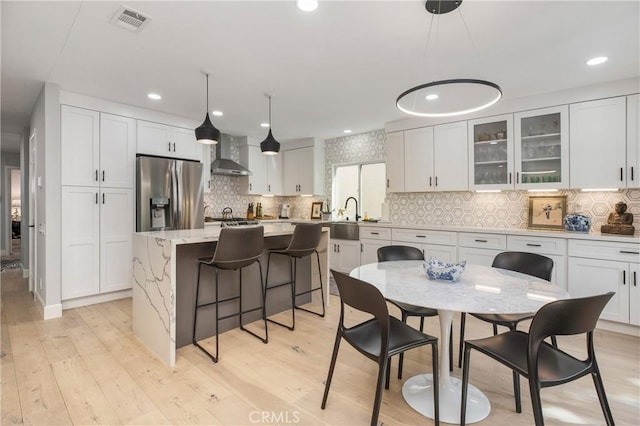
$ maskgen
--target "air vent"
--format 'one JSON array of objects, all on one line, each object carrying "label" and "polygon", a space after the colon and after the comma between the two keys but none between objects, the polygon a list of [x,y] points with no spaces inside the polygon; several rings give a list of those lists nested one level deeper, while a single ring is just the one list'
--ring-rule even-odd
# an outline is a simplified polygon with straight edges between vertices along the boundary
[{"label": "air vent", "polygon": [[146,16],[141,13],[123,5],[122,5],[115,14],[111,22],[115,25],[133,32],[137,32],[141,31],[144,27],[151,19],[149,16]]}]

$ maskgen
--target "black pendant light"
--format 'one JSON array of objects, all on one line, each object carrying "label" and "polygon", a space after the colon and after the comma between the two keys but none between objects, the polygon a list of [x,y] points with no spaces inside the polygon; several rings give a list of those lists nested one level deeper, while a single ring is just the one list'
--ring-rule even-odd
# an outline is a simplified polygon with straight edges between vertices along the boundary
[{"label": "black pendant light", "polygon": [[204,122],[200,126],[195,129],[195,133],[197,142],[204,144],[217,144],[220,139],[220,132],[212,123],[209,116],[209,102],[208,79],[209,75],[206,73],[206,81],[207,99],[206,104],[207,106],[207,110]]},{"label": "black pendant light", "polygon": [[[400,94],[396,101],[397,108],[408,114],[426,117],[443,117],[463,115],[487,108],[498,102],[502,96],[501,88],[496,84],[486,80],[469,78],[454,78],[450,79],[440,80],[418,85],[407,90]],[[425,6],[426,10],[432,15],[432,24],[430,25],[427,43],[427,49],[433,25],[433,16],[445,14],[457,9],[461,4],[463,0],[427,0]],[[468,29],[467,33],[470,37]]]},{"label": "black pendant light", "polygon": [[273,137],[271,129],[271,95],[266,95],[269,100],[269,131],[267,137],[260,143],[260,147],[263,154],[268,155],[278,155],[280,148],[280,143]]}]

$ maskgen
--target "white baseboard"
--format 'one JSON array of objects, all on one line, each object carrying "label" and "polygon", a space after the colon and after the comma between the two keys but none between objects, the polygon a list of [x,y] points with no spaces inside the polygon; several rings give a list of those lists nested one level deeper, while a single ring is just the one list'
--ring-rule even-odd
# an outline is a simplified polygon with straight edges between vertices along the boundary
[{"label": "white baseboard", "polygon": [[40,295],[36,291],[35,296],[37,302],[36,305],[40,313],[44,320],[58,318],[62,316],[62,305],[60,304],[49,305],[45,305]]},{"label": "white baseboard", "polygon": [[604,320],[599,320],[597,323],[597,329],[605,330],[633,336],[640,337],[640,327],[633,325],[615,322]]},{"label": "white baseboard", "polygon": [[103,294],[95,295],[84,297],[63,301],[61,306],[63,311],[64,310],[84,306],[106,302],[126,298],[131,297],[132,293],[131,289],[129,289]]}]

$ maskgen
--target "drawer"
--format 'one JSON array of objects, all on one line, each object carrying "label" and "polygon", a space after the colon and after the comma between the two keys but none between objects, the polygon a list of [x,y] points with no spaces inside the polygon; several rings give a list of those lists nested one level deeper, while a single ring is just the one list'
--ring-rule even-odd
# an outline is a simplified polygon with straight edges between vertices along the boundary
[{"label": "drawer", "polygon": [[391,241],[391,228],[377,227],[361,226],[359,231],[360,238],[387,240]]},{"label": "drawer", "polygon": [[569,256],[576,257],[592,258],[605,260],[624,261],[635,263],[640,263],[640,244],[627,243],[607,242],[580,240],[569,240],[568,249]]},{"label": "drawer", "polygon": [[519,236],[509,235],[507,238],[507,250],[512,251],[517,251],[541,254],[564,255],[566,254],[566,240],[558,238],[535,237],[527,236]]},{"label": "drawer", "polygon": [[392,239],[394,245],[399,245],[399,243],[405,242],[423,244],[428,244],[449,245],[456,246],[456,232],[409,229],[394,228],[392,231]]},{"label": "drawer", "polygon": [[506,250],[506,235],[498,234],[469,233],[468,233],[459,233],[459,246],[464,247],[481,248],[485,248],[499,250]]}]

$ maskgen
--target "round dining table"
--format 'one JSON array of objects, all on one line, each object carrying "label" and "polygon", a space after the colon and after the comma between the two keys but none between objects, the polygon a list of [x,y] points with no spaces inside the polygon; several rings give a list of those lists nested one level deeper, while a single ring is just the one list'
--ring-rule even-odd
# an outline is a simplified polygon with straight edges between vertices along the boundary
[{"label": "round dining table", "polygon": [[[423,261],[390,261],[363,265],[351,271],[350,276],[372,284],[379,289],[386,299],[438,310],[440,329],[440,351],[439,376],[440,420],[447,423],[460,424],[461,394],[461,380],[450,376],[449,367],[449,332],[455,312],[507,314],[536,312],[542,305],[555,300],[568,298],[569,294],[562,288],[535,277],[507,270],[467,263],[463,276],[457,282],[428,280]],[[430,418],[434,418],[432,374],[421,374],[410,378],[403,385],[403,397],[412,408]],[[469,383],[467,403],[466,423],[479,422],[490,414],[490,400],[477,388]]]}]

